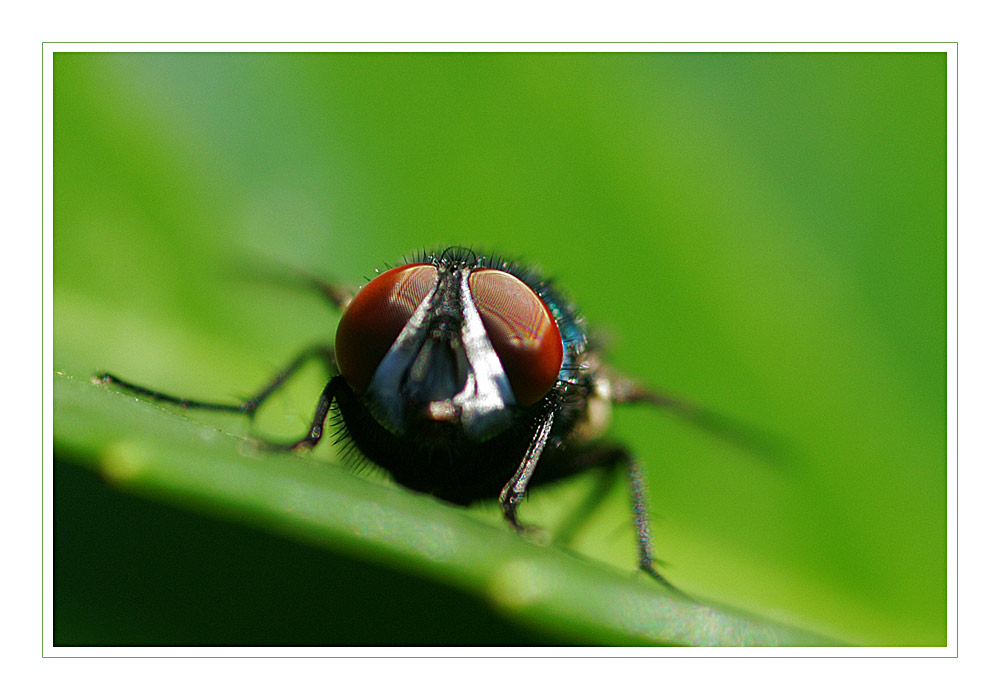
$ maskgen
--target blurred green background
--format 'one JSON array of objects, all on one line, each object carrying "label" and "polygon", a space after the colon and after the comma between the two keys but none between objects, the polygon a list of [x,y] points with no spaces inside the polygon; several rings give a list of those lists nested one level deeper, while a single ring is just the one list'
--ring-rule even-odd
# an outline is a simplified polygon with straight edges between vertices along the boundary
[{"label": "blurred green background", "polygon": [[[522,257],[556,278],[595,327],[607,332],[616,368],[782,437],[793,457],[780,461],[759,458],[652,408],[617,409],[612,431],[648,465],[656,546],[668,578],[695,596],[857,644],[944,645],[946,620],[946,118],[944,53],[722,53],[712,54],[56,53],[54,59],[54,354],[56,371],[82,381],[101,368],[154,387],[218,401],[249,393],[303,346],[333,338],[338,317],[320,300],[260,273],[290,264],[356,285],[416,248],[454,242]],[[55,419],[55,644],[544,644],[588,641],[499,614],[487,599],[377,558],[310,547],[271,532],[164,505],[111,488],[84,467],[98,466],[111,438],[98,427],[68,438],[75,416],[57,407]],[[622,481],[566,548],[630,574],[634,554]],[[291,383],[251,430],[273,437],[297,437],[306,427],[324,378],[318,367]],[[593,485],[586,477],[532,493],[524,519],[552,529]],[[197,420],[243,434],[252,428],[241,420],[201,414]],[[484,504],[468,514],[502,529],[494,504]],[[337,451],[326,445],[319,456],[336,463]]]}]

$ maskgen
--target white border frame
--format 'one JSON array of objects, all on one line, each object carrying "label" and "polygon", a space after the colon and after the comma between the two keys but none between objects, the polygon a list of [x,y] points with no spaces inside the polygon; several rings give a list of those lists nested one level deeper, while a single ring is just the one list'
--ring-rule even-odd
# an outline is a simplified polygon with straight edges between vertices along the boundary
[{"label": "white border frame", "polygon": [[[387,43],[72,43],[43,43],[43,197],[44,273],[43,458],[46,471],[43,483],[44,512],[43,657],[307,657],[368,658],[504,657],[508,658],[605,657],[957,657],[957,649],[957,147],[957,42],[911,43],[589,43],[437,43],[433,42]],[[53,230],[52,55],[56,51],[153,52],[298,52],[313,51],[336,52],[472,52],[580,52],[739,52],[758,51],[781,52],[942,52],[947,54],[947,299],[948,316],[947,471],[948,613],[946,647],[717,648],[563,647],[434,648],[436,653],[420,653],[419,649],[388,647],[301,647],[53,647],[52,642],[53,423],[52,402],[53,380],[53,265]]]}]

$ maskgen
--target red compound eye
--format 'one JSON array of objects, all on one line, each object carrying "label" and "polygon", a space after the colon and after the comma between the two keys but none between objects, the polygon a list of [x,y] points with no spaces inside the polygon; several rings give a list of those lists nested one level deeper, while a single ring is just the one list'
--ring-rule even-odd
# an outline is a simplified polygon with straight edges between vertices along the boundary
[{"label": "red compound eye", "polygon": [[382,273],[362,288],[346,309],[338,327],[335,344],[337,361],[340,371],[355,392],[362,393],[366,390],[378,366],[420,303],[435,287],[438,275],[434,265],[415,263],[398,267]]},{"label": "red compound eye", "polygon": [[524,406],[533,404],[544,396],[554,384],[562,367],[563,349],[561,337],[555,320],[549,308],[533,289],[513,275],[499,270],[483,268],[473,271],[469,278],[470,290],[492,345],[503,366],[518,403]]}]

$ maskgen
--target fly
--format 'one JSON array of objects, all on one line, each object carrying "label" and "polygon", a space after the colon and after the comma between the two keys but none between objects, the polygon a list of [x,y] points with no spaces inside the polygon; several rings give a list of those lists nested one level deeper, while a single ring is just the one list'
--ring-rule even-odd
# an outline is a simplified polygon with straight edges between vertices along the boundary
[{"label": "fly", "polygon": [[650,532],[644,468],[627,447],[596,439],[607,425],[611,404],[647,403],[673,410],[709,428],[717,428],[710,414],[653,391],[604,367],[588,336],[585,321],[563,294],[528,267],[459,246],[422,254],[380,274],[355,293],[342,286],[310,280],[342,313],[333,346],[317,346],[302,352],[252,398],[239,404],[216,403],[179,397],[142,387],[105,372],[95,379],[152,400],[189,408],[251,415],[306,362],[319,356],[329,364],[331,375],[320,396],[310,428],[302,438],[289,444],[263,443],[270,450],[312,449],[321,440],[328,417],[340,428],[338,437],[406,487],[462,506],[497,497],[505,520],[517,531],[525,531],[517,511],[529,488],[593,469],[623,470],[629,483],[639,569],[674,592],[683,595],[656,570]]}]

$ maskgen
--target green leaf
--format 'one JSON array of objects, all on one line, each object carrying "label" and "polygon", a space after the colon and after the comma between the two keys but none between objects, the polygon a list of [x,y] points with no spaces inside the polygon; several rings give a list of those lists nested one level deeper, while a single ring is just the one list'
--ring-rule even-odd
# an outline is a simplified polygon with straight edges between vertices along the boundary
[{"label": "green leaf", "polygon": [[649,580],[630,578],[552,547],[535,545],[507,529],[473,519],[460,509],[389,485],[370,483],[343,467],[293,455],[256,452],[244,438],[81,378],[56,376],[55,397],[59,454],[94,468],[115,487],[277,533],[330,550],[393,566],[484,597],[491,605],[525,625],[588,644],[755,645],[831,645],[831,640],[676,597]]},{"label": "green leaf", "polygon": [[[354,286],[417,248],[457,243],[520,257],[554,277],[595,329],[610,335],[602,360],[627,374],[795,445],[795,459],[775,465],[648,407],[616,408],[608,437],[630,447],[647,468],[655,545],[668,579],[695,596],[856,644],[925,646],[946,643],[947,619],[945,54],[939,53],[506,54],[385,53],[57,53],[54,57],[54,368],[81,381],[101,369],[161,390],[215,401],[251,392],[304,346],[332,342],[338,319],[322,301],[257,274],[289,264]],[[177,417],[94,387],[93,395],[164,419],[129,428],[137,416],[56,405],[56,447],[62,476],[56,518],[56,621],[88,615],[88,639],[110,639],[142,626],[163,636],[210,579],[213,593],[199,612],[219,631],[262,629],[256,640],[279,635],[282,611],[301,598],[355,629],[390,630],[400,640],[449,639],[532,641],[486,590],[485,573],[457,575],[443,589],[420,585],[444,577],[399,552],[344,539],[342,549],[380,564],[357,564],[322,550],[324,594],[358,601],[333,606],[306,583],[310,549],[184,517],[82,479],[113,443],[152,439]],[[607,576],[628,579],[635,562],[625,487],[620,479],[563,549],[598,563]],[[302,435],[324,379],[315,366],[270,401],[251,431],[277,440]],[[523,516],[557,537],[596,483],[584,477],[533,492]],[[404,498],[383,476],[348,473],[327,441],[308,459],[288,460],[288,473],[329,474]],[[470,520],[502,546],[536,551],[504,529],[494,506],[457,511],[423,498],[434,517]],[[211,551],[243,551],[251,540],[260,551],[251,567],[202,571],[178,551],[211,568]],[[186,428],[244,436],[252,429],[239,418],[191,414]],[[80,420],[97,421],[88,452],[69,430]],[[291,573],[268,569],[271,558],[303,573],[296,590]],[[195,467],[199,432],[188,461],[170,467],[180,475]],[[187,532],[182,551],[169,547],[171,528]],[[253,599],[263,611],[232,610],[233,601]],[[380,617],[376,598],[405,601]],[[590,631],[547,641],[594,641]],[[204,500],[173,490],[175,500]]]}]

